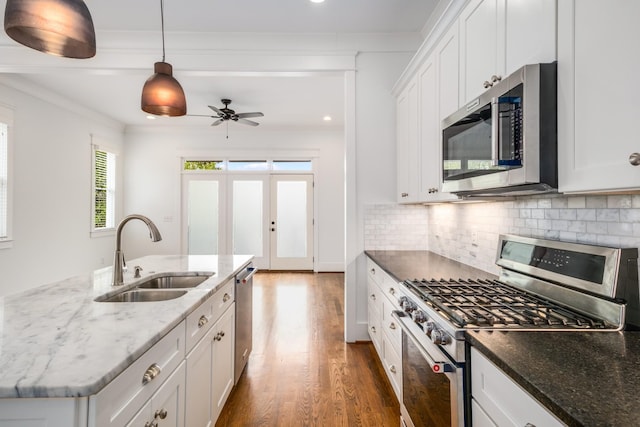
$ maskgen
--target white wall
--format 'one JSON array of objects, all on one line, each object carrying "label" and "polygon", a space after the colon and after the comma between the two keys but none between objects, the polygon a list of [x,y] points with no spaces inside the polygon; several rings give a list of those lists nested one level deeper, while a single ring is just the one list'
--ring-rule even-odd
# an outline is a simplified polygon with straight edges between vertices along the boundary
[{"label": "white wall", "polygon": [[346,304],[346,311],[352,313],[347,318],[345,336],[347,341],[368,340],[367,325],[367,309],[366,262],[364,254],[364,218],[366,206],[371,204],[395,202],[396,189],[396,138],[395,99],[391,93],[393,86],[412,56],[411,52],[380,53],[368,52],[359,54],[356,59],[355,92],[356,125],[355,170],[347,173],[348,179],[355,179],[356,218],[346,237],[352,240],[347,258],[345,279],[347,287],[355,287],[355,294],[352,300],[347,293]]},{"label": "white wall", "polygon": [[127,257],[131,258],[154,253],[176,254],[181,252],[181,190],[180,157],[185,155],[220,157],[220,153],[235,153],[247,159],[251,159],[276,151],[285,151],[291,153],[298,151],[318,151],[315,192],[318,204],[316,222],[318,230],[318,252],[315,256],[318,271],[344,271],[344,144],[342,132],[331,130],[267,132],[252,128],[247,131],[242,129],[242,125],[231,124],[229,128],[229,139],[225,138],[224,130],[207,127],[198,130],[176,127],[152,126],[127,129],[126,135],[125,154],[127,161],[125,165],[126,188],[125,197],[126,214],[137,213],[149,216],[159,227],[164,240],[151,244],[143,224],[129,223],[123,237],[123,248]]},{"label": "white wall", "polygon": [[[32,87],[28,90],[38,93],[38,98],[15,88],[21,86],[20,81],[9,77],[0,77],[0,103],[14,108],[13,180],[13,247],[0,250],[0,295],[5,295],[93,270],[112,263],[114,245],[112,237],[90,238],[91,178],[91,133],[121,148],[123,136],[121,127],[98,117],[93,113],[79,109],[60,97]],[[116,205],[122,206],[119,198]]]}]

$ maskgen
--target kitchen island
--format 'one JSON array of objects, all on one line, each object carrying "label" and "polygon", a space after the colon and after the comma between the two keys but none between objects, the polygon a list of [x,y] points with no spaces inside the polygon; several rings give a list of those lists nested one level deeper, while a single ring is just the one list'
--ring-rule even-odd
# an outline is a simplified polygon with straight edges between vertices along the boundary
[{"label": "kitchen island", "polygon": [[[637,392],[640,381],[640,332],[633,331],[611,332],[594,331],[576,332],[558,332],[538,331],[532,332],[466,331],[466,342],[477,349],[519,386],[536,399],[557,418],[569,426],[635,426],[640,418],[640,399]],[[367,256],[398,281],[425,278],[495,278],[495,276],[428,251],[377,251],[366,251]]]},{"label": "kitchen island", "polygon": [[[184,354],[185,342],[184,320],[223,286],[229,286],[229,281],[252,261],[253,256],[149,256],[129,261],[130,270],[124,274],[124,286],[112,287],[112,268],[108,267],[83,276],[75,277],[0,298],[0,409],[0,413],[17,402],[67,400],[90,397],[102,390],[143,355],[177,328],[181,333],[179,340]],[[211,276],[197,287],[189,289],[184,295],[172,300],[149,302],[100,302],[94,301],[134,287],[146,278],[160,273],[188,272],[196,275]],[[134,278],[133,266],[142,266],[142,278]]]}]

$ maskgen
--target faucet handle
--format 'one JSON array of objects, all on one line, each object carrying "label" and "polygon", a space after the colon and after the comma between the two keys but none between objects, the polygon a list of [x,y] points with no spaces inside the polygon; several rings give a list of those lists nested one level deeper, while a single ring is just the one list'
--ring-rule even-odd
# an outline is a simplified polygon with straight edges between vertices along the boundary
[{"label": "faucet handle", "polygon": [[144,270],[143,269],[142,267],[137,265],[138,266],[134,266],[134,278],[139,278],[141,277],[140,272]]}]

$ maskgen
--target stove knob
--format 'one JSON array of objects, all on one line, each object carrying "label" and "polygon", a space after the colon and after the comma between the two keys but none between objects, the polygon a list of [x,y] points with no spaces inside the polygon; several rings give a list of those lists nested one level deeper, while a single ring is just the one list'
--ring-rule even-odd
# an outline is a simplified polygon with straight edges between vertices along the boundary
[{"label": "stove knob", "polygon": [[408,300],[403,301],[402,306],[405,312],[410,313],[417,309],[417,308],[416,304],[411,301],[407,299]]},{"label": "stove knob", "polygon": [[425,327],[425,331],[426,335],[431,336],[432,331],[435,329],[435,323],[432,321],[427,321]]},{"label": "stove knob", "polygon": [[433,330],[431,334],[431,338],[433,343],[437,345],[445,345],[450,343],[451,341],[450,337],[442,331],[440,330]]},{"label": "stove knob", "polygon": [[425,313],[421,310],[417,309],[418,310],[413,311],[412,315],[412,319],[416,322],[421,323],[423,323],[427,321],[427,317]]},{"label": "stove knob", "polygon": [[403,307],[404,302],[410,300],[405,296],[400,296],[397,301],[399,306],[402,307]]}]

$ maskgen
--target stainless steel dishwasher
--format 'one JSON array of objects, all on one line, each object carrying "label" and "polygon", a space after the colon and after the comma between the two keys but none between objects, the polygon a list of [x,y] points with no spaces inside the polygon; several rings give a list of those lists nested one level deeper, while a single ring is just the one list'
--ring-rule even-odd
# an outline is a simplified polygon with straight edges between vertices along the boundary
[{"label": "stainless steel dishwasher", "polygon": [[235,286],[235,300],[236,304],[235,329],[235,356],[234,383],[236,385],[248,361],[252,348],[252,297],[253,275],[258,271],[250,263],[243,271],[236,275]]}]

